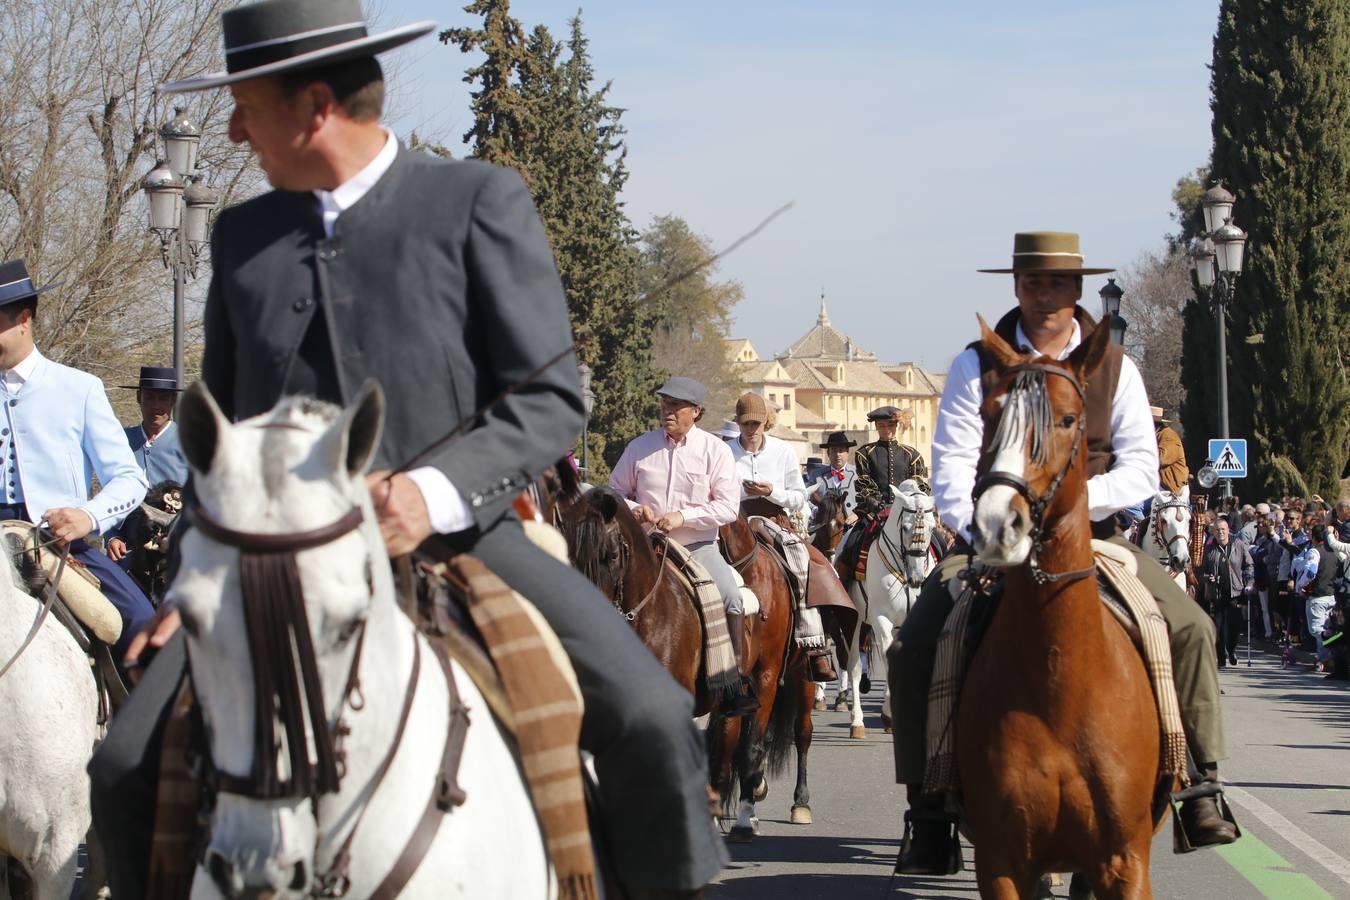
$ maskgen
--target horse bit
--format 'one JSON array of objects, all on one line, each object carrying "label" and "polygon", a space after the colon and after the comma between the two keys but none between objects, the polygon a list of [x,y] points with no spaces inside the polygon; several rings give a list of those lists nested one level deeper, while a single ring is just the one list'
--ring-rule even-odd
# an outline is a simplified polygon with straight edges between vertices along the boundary
[{"label": "horse bit", "polygon": [[[1048,573],[1040,566],[1039,555],[1044,550],[1045,514],[1053,502],[1064,479],[1073,468],[1085,433],[1087,397],[1083,384],[1073,373],[1061,368],[1043,363],[1028,362],[1010,367],[1007,371],[1018,376],[1009,392],[1029,391],[1038,386],[1045,392],[1044,376],[1048,374],[1062,377],[1071,384],[1077,393],[1083,406],[1083,413],[1077,417],[1077,427],[1071,450],[1064,465],[1053,478],[1044,493],[1038,495],[1023,477],[1005,471],[991,470],[979,479],[972,492],[972,502],[976,504],[983,493],[991,487],[1000,484],[1011,488],[1025,499],[1030,509],[1032,532],[1032,547],[1027,560],[1033,580],[1039,585],[1065,580],[1073,581],[1093,576],[1096,570],[1095,564],[1085,568],[1058,573]],[[1000,416],[1006,415],[1009,408],[1006,404]],[[1046,394],[1045,403],[1049,402]]]},{"label": "horse bit", "polygon": [[[246,633],[254,674],[255,706],[253,771],[246,777],[222,772],[212,762],[208,744],[202,754],[206,779],[213,795],[217,790],[261,800],[308,797],[317,821],[319,797],[337,792],[347,769],[342,743],[351,731],[344,714],[365,707],[359,676],[367,622],[361,619],[336,723],[330,729],[298,571],[296,552],[329,544],[356,530],[365,520],[361,508],[354,506],[337,520],[310,531],[291,533],[249,533],[226,528],[197,506],[189,509],[190,523],[210,539],[240,551],[240,571]],[[451,706],[440,776],[421,820],[394,866],[373,896],[394,896],[420,863],[443,813],[466,800],[454,777],[468,728],[467,711],[460,699],[444,648],[433,640],[431,644],[448,682]],[[350,890],[350,849],[364,816],[390,768],[408,724],[420,674],[422,640],[415,633],[412,665],[394,738],[373,777],[368,796],[327,871],[316,876],[309,889],[311,897],[342,898]],[[286,735],[291,777],[283,782],[277,770],[275,719],[279,719]],[[315,761],[310,762],[306,715],[312,732]],[[367,562],[367,589],[374,595],[373,572]]]}]

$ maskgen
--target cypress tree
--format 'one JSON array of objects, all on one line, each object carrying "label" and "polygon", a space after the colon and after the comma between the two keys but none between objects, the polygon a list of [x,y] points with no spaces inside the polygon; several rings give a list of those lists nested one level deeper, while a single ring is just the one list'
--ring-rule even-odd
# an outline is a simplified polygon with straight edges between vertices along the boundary
[{"label": "cypress tree", "polygon": [[1350,277],[1350,6],[1339,0],[1223,0],[1214,46],[1212,96],[1214,150],[1211,171],[1238,196],[1233,218],[1249,233],[1245,265],[1229,312],[1230,416],[1235,437],[1247,437],[1256,493],[1279,494],[1309,489],[1335,497],[1350,453],[1350,388],[1341,349],[1347,335],[1346,286]]}]

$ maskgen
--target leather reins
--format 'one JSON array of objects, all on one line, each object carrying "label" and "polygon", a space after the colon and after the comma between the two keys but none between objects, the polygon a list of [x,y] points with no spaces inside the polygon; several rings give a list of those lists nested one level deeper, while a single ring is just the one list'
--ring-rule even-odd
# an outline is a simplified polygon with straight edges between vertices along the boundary
[{"label": "leather reins", "polygon": [[[1046,527],[1045,515],[1052,504],[1063,481],[1074,466],[1085,434],[1087,401],[1085,388],[1076,375],[1062,368],[1044,363],[1028,362],[1007,368],[1006,373],[1039,373],[1061,377],[1071,384],[1079,396],[1084,411],[1078,417],[1076,432],[1072,447],[1064,465],[1052,479],[1045,492],[1038,494],[1023,477],[1006,471],[991,470],[978,480],[972,492],[972,502],[976,505],[984,492],[996,485],[1003,485],[1011,488],[1027,502],[1030,511],[1032,546],[1027,562],[1034,581],[1040,585],[1066,580],[1071,581],[1094,576],[1096,569],[1095,563],[1089,567],[1057,573],[1044,571],[1039,562],[1039,555],[1043,551]],[[1006,403],[999,416],[1007,415],[1012,405]],[[1010,392],[1029,389],[1015,384]],[[1041,382],[1041,390],[1046,386]]]},{"label": "leather reins", "polygon": [[[214,789],[257,799],[309,797],[317,818],[319,796],[336,792],[347,771],[342,741],[351,731],[344,719],[345,711],[360,711],[365,705],[359,675],[367,623],[362,619],[335,726],[329,726],[295,553],[330,543],[356,530],[364,521],[362,510],[355,506],[337,520],[309,531],[290,533],[255,533],[229,529],[197,506],[189,511],[191,521],[207,538],[240,551],[241,590],[250,656],[254,669],[255,705],[255,747],[253,771],[246,777],[220,771],[212,762],[208,746],[202,754]],[[451,705],[438,782],[414,831],[394,865],[371,896],[392,899],[410,879],[431,845],[443,813],[467,799],[455,776],[469,725],[444,646],[431,643],[446,680]],[[350,889],[350,850],[372,798],[383,783],[406,732],[421,672],[421,635],[413,633],[414,658],[394,737],[372,779],[368,797],[326,871],[315,876],[309,895],[328,898],[344,897]],[[285,730],[291,777],[283,782],[276,769],[275,719]],[[313,738],[315,760],[311,763],[305,727],[306,713]]]}]

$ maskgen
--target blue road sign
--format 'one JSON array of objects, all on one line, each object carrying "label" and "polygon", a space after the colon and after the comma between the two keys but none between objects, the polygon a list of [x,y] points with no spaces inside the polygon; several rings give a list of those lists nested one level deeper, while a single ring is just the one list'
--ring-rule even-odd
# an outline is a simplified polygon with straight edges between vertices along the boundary
[{"label": "blue road sign", "polygon": [[1245,439],[1212,439],[1208,441],[1208,455],[1216,474],[1221,478],[1239,478],[1246,477],[1248,473],[1247,443]]}]

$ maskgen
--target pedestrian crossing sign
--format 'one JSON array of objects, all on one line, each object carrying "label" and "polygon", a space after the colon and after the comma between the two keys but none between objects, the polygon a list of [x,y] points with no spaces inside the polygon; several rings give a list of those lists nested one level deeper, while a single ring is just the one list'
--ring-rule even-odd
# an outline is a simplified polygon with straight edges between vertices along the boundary
[{"label": "pedestrian crossing sign", "polygon": [[1247,454],[1247,443],[1245,439],[1211,439],[1208,443],[1208,455],[1216,475],[1221,478],[1239,478],[1246,477],[1248,473]]}]

